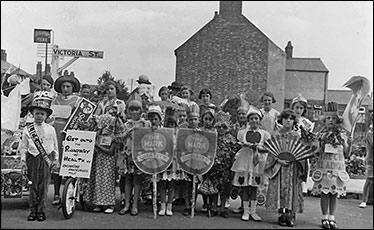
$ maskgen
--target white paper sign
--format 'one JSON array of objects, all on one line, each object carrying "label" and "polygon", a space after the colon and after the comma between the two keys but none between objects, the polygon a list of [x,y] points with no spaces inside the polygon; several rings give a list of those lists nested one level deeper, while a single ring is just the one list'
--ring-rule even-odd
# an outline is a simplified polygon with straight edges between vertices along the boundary
[{"label": "white paper sign", "polygon": [[61,118],[68,119],[72,112],[72,110],[71,106],[67,105],[51,105],[51,109],[53,110],[52,116],[57,118]]},{"label": "white paper sign", "polygon": [[67,130],[67,134],[64,142],[63,149],[63,153],[59,176],[70,176],[82,178],[89,178],[90,176],[92,161],[93,157],[95,140],[96,136],[96,132],[83,131],[73,130]]},{"label": "white paper sign", "polygon": [[338,148],[334,148],[331,144],[325,144],[325,152],[328,153],[338,153],[339,149],[341,152],[342,146],[340,145],[336,147]]}]

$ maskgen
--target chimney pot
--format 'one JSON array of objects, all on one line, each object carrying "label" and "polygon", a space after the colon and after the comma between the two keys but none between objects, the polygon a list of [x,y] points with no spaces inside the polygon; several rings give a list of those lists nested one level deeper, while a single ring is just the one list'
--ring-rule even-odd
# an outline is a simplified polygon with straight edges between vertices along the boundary
[{"label": "chimney pot", "polygon": [[291,43],[291,41],[288,41],[286,48],[285,46],[286,58],[289,59],[293,57],[293,47]]}]

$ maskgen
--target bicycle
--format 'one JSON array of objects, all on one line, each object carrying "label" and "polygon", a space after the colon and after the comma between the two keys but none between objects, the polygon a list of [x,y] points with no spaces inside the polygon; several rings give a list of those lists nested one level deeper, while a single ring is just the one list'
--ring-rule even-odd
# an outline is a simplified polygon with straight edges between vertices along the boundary
[{"label": "bicycle", "polygon": [[62,192],[61,209],[62,207],[63,214],[66,219],[70,219],[73,215],[75,211],[76,207],[76,203],[80,203],[80,205],[84,208],[86,203],[84,199],[83,198],[86,190],[87,184],[86,185],[87,179],[85,178],[81,178],[69,177],[66,181]]}]

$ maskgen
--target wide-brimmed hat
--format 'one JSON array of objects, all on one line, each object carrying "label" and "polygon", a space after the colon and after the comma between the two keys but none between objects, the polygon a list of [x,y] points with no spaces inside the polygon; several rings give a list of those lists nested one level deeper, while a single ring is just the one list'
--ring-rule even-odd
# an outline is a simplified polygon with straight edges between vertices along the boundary
[{"label": "wide-brimmed hat", "polygon": [[32,114],[32,111],[36,108],[44,110],[47,112],[47,117],[51,115],[52,113],[53,112],[51,108],[50,109],[53,99],[53,95],[51,92],[47,91],[37,91],[34,93],[34,97],[30,107],[29,105],[29,110]]},{"label": "wide-brimmed hat", "polygon": [[179,91],[183,85],[179,82],[176,81],[172,82],[170,86],[167,87],[172,90],[173,89],[178,90]]},{"label": "wide-brimmed hat", "polygon": [[72,83],[73,87],[73,92],[80,92],[80,83],[78,79],[71,75],[63,75],[56,79],[54,87],[55,91],[59,93],[62,93],[62,91],[61,87],[64,82],[68,82]]},{"label": "wide-brimmed hat", "polygon": [[145,75],[140,75],[138,78],[137,82],[140,84],[153,84],[149,81],[149,77]]}]

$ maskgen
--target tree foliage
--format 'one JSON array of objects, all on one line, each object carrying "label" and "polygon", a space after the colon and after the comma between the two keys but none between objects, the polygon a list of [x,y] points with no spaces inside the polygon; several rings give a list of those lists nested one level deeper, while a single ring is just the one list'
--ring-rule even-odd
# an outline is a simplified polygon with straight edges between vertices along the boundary
[{"label": "tree foliage", "polygon": [[128,87],[127,87],[125,82],[121,79],[115,79],[115,77],[109,72],[111,71],[106,70],[97,80],[98,87],[97,88],[93,93],[94,93],[93,98],[96,98],[93,100],[97,101],[102,100],[105,95],[105,88],[104,86],[106,82],[110,80],[116,82],[120,90],[117,93],[117,98],[125,101],[127,100],[129,96]]}]

